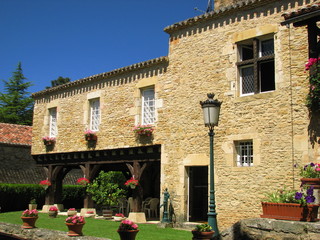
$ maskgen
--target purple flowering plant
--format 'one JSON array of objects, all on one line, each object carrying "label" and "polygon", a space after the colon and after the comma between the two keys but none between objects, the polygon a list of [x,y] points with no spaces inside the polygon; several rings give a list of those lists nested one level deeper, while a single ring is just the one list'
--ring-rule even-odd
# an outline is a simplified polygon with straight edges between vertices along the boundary
[{"label": "purple flowering plant", "polygon": [[313,195],[314,191],[313,190],[313,186],[312,186],[305,189],[301,189],[300,191],[290,190],[285,189],[283,190],[278,190],[272,193],[266,194],[266,198],[262,200],[265,202],[280,203],[295,203],[303,205],[311,204],[315,201],[315,197]]}]

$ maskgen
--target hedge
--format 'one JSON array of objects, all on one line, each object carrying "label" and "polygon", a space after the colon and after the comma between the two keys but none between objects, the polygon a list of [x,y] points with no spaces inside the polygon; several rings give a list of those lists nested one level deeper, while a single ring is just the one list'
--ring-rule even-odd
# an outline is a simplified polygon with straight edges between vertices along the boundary
[{"label": "hedge", "polygon": [[[41,186],[37,184],[8,184],[0,183],[0,202],[1,212],[16,211],[23,210],[27,209],[31,199],[35,199],[38,205],[37,209],[41,209],[45,201],[45,189]],[[83,201],[85,194],[85,188],[82,186],[68,185],[64,185],[62,192],[62,203],[66,209],[73,207],[74,208],[83,208]]]}]

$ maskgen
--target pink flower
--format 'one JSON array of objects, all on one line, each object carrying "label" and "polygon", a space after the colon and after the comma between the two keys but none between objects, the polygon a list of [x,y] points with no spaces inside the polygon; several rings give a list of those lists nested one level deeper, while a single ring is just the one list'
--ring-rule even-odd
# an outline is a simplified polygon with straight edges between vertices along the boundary
[{"label": "pink flower", "polygon": [[316,168],[315,171],[320,171],[320,168]]},{"label": "pink flower", "polygon": [[131,227],[135,229],[139,228],[138,227],[138,225],[137,224],[133,224]]},{"label": "pink flower", "polygon": [[309,70],[311,67],[313,65],[318,62],[318,59],[316,58],[309,58],[308,62],[305,64],[305,70]]}]

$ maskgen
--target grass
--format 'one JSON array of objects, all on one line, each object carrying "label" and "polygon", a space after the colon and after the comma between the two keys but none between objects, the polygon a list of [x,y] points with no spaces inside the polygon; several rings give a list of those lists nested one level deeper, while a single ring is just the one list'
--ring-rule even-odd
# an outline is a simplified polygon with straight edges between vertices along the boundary
[{"label": "grass", "polygon": [[[190,231],[180,230],[169,228],[158,228],[156,224],[139,224],[139,232],[137,235],[136,240],[182,240],[191,239],[192,235]],[[113,240],[119,240],[120,238],[116,231],[119,225],[119,222],[116,222],[107,220],[88,218],[86,218],[86,223],[83,228],[83,234],[86,236],[92,236],[112,239]],[[36,223],[36,228],[43,228],[62,231],[67,232],[67,228],[65,224],[66,216],[57,215],[57,218],[49,218],[47,214],[39,213],[39,217]],[[3,222],[15,224],[22,225],[22,220],[20,219],[22,211],[17,212],[12,212],[0,213],[0,223]]]}]

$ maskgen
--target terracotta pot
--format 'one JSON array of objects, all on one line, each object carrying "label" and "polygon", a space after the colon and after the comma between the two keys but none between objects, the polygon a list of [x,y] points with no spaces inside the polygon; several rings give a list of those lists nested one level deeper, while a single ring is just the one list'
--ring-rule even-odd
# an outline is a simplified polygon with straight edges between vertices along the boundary
[{"label": "terracotta pot", "polygon": [[117,231],[120,236],[120,240],[135,240],[136,236],[139,231],[140,230],[131,230],[121,231],[117,230]]},{"label": "terracotta pot", "polygon": [[38,218],[38,216],[34,217],[21,217],[21,218],[23,222],[22,228],[28,229],[35,228],[35,223]]},{"label": "terracotta pot", "polygon": [[82,229],[84,225],[84,223],[72,224],[74,223],[66,223],[67,226],[69,231],[68,232],[68,236],[81,236],[83,235],[82,230]]},{"label": "terracotta pot", "polygon": [[48,214],[50,218],[56,218],[58,214],[58,212],[56,211],[49,211]]},{"label": "terracotta pot", "polygon": [[260,216],[263,218],[269,218],[282,220],[301,221],[305,221],[312,222],[317,221],[317,216],[319,205],[312,205],[310,204],[306,206],[303,206],[299,204],[289,203],[276,203],[262,202],[263,214]]},{"label": "terracotta pot", "polygon": [[208,232],[201,232],[193,230],[192,229],[193,238],[191,239],[195,240],[202,239],[211,240],[214,234],[214,231]]},{"label": "terracotta pot", "polygon": [[320,178],[301,178],[300,181],[301,179],[301,183],[309,186],[313,186],[315,190],[316,189],[320,189]]}]

